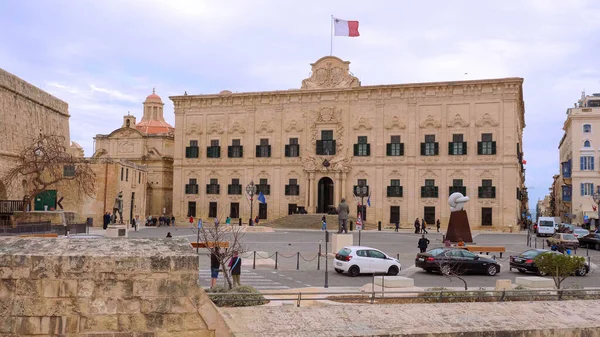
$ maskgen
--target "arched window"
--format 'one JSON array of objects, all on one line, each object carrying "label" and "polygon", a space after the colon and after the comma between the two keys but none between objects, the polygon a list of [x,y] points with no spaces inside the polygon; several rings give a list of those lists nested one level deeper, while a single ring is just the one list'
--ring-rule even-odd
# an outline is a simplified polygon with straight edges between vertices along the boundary
[{"label": "arched window", "polygon": [[583,127],[583,132],[586,133],[591,133],[592,131],[591,125],[589,124],[584,124]]},{"label": "arched window", "polygon": [[585,140],[587,141],[584,141],[584,148],[587,148],[591,147],[590,141],[589,140]]}]

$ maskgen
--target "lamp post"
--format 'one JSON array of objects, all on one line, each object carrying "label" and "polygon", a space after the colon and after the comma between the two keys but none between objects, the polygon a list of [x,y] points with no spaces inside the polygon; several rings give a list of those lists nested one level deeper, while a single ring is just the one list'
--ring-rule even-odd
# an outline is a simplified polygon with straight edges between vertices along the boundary
[{"label": "lamp post", "polygon": [[251,206],[251,211],[249,225],[252,226],[253,224],[253,198],[256,193],[257,189],[257,187],[252,180],[246,187],[246,192],[250,198]]},{"label": "lamp post", "polygon": [[365,215],[364,217],[365,212],[364,197],[368,196],[368,187],[363,184],[361,184],[356,187],[355,191],[355,195],[360,197],[361,199],[361,209],[360,213],[361,217],[361,227],[359,230],[359,247],[360,245],[360,236],[364,221]]},{"label": "lamp post", "polygon": [[[600,224],[600,186],[599,186],[596,193],[593,194],[593,198],[594,202],[599,206],[597,206],[598,212],[598,218],[596,221],[595,226],[597,229]],[[591,230],[591,227],[590,228]]]}]

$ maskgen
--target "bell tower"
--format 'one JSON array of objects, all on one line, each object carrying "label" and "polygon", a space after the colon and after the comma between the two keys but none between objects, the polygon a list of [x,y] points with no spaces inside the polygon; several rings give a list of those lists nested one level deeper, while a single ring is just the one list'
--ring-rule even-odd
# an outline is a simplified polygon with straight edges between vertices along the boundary
[{"label": "bell tower", "polygon": [[136,117],[132,115],[128,112],[128,114],[123,117],[123,123],[122,128],[135,128],[136,124]]}]

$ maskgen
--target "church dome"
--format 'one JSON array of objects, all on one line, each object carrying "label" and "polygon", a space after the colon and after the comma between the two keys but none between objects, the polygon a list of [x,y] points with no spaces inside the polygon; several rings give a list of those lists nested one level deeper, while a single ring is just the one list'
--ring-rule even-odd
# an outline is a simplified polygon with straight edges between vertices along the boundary
[{"label": "church dome", "polygon": [[174,128],[168,123],[163,121],[153,120],[143,120],[137,124],[136,127],[137,130],[145,134],[160,134],[165,133],[174,132]]},{"label": "church dome", "polygon": [[155,102],[162,103],[161,97],[155,94],[155,90],[153,87],[153,91],[152,94],[148,95],[145,101],[146,102]]}]

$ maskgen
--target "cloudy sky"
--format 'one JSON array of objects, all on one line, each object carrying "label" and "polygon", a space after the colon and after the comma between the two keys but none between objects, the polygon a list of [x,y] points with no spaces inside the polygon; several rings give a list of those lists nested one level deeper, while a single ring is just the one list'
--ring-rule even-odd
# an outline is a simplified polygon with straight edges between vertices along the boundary
[{"label": "cloudy sky", "polygon": [[330,37],[330,15],[345,19],[360,20],[360,38],[334,38],[334,55],[352,62],[351,70],[365,85],[473,79],[516,76],[525,78],[526,125],[524,147],[531,201],[547,193],[554,173],[558,172],[558,147],[566,108],[571,107],[585,89],[587,93],[600,92],[600,0],[523,0],[483,1],[479,0],[373,1],[332,0],[328,1],[234,0],[227,1],[175,0],[0,0],[0,67],[69,102],[71,116],[71,138],[83,146],[87,156],[92,154],[94,134],[109,132],[119,127],[128,111],[141,118],[141,103],[154,87],[165,103],[165,117],[172,125],[174,120],[168,95],[214,93],[227,89],[235,92],[298,88],[311,69],[308,64],[329,53]]}]

